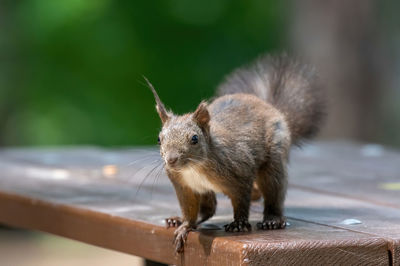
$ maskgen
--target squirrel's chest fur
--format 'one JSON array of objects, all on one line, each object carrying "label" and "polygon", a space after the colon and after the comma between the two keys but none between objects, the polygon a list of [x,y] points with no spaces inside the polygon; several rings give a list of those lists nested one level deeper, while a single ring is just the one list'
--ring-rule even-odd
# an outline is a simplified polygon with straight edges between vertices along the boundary
[{"label": "squirrel's chest fur", "polygon": [[209,191],[220,192],[221,192],[221,190],[218,185],[217,185],[210,181],[208,177],[205,174],[193,167],[187,167],[180,171],[181,177],[181,182],[185,185],[189,187],[194,191],[201,194]]}]

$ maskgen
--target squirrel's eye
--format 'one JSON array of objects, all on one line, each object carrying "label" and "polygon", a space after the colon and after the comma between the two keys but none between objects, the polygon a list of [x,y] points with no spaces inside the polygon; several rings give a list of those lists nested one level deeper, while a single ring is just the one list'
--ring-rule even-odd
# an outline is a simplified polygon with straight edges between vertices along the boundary
[{"label": "squirrel's eye", "polygon": [[198,142],[198,135],[193,135],[191,139],[191,143],[193,144],[197,144]]},{"label": "squirrel's eye", "polygon": [[160,137],[158,137],[158,143],[160,146],[161,142]]}]

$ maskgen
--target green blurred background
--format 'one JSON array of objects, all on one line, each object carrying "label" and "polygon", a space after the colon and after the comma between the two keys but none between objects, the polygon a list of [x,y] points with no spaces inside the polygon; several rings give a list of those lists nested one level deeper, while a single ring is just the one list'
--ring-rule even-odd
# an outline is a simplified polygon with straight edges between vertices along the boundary
[{"label": "green blurred background", "polygon": [[196,1],[175,0],[167,1],[56,0],[28,0],[24,1],[7,1],[3,4],[1,23],[3,23],[1,38],[0,85],[1,100],[0,105],[0,140],[3,145],[54,145],[75,144],[124,145],[154,144],[160,123],[154,108],[154,101],[149,90],[144,84],[143,75],[149,78],[168,107],[179,113],[193,110],[201,99],[211,97],[216,87],[223,77],[236,66],[246,62],[261,52],[280,48],[283,43],[285,23],[282,10],[284,6],[276,1],[255,0],[245,1],[212,0]]},{"label": "green blurred background", "polygon": [[400,48],[398,9],[398,1],[328,1],[214,0],[192,1],[183,0],[131,1],[91,0],[26,0],[22,1],[0,0],[0,146],[47,145],[71,145],[90,144],[108,146],[154,144],[160,125],[151,93],[144,84],[143,75],[149,78],[156,88],[165,104],[177,113],[192,111],[202,99],[211,97],[218,83],[234,68],[248,62],[261,53],[287,51],[299,55],[316,64],[324,78],[330,100],[330,115],[321,136],[325,138],[344,138],[400,146],[400,80]]}]

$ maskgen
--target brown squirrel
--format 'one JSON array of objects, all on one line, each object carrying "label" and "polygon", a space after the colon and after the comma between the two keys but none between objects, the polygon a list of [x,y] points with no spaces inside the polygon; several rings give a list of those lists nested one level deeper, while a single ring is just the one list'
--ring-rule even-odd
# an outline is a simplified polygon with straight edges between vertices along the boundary
[{"label": "brown squirrel", "polygon": [[224,226],[226,231],[251,231],[251,226],[248,221],[253,182],[255,182],[264,198],[263,220],[256,225],[260,229],[280,229],[286,226],[283,209],[287,183],[287,175],[286,166],[291,145],[299,145],[303,140],[311,138],[316,134],[324,116],[324,99],[322,90],[313,68],[290,58],[286,55],[275,57],[264,55],[250,65],[236,70],[226,78],[217,91],[217,97],[209,103],[202,101],[194,112],[182,115],[175,115],[166,109],[152,85],[146,80],[155,97],[157,110],[163,125],[158,139],[161,155],[165,162],[166,171],[175,189],[182,212],[182,218],[174,217],[166,219],[167,227],[176,227],[174,244],[177,252],[182,252],[189,231],[215,214],[216,206],[216,192],[222,192],[230,198],[233,206],[234,221]]}]

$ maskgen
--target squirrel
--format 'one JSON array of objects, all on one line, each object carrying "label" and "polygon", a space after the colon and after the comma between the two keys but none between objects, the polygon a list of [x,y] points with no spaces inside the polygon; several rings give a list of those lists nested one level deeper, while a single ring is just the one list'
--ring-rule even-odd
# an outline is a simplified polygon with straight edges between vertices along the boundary
[{"label": "squirrel", "polygon": [[166,219],[167,227],[176,227],[174,242],[176,252],[182,252],[188,233],[215,214],[217,202],[215,193],[223,193],[230,198],[233,208],[233,221],[225,226],[225,232],[250,231],[249,214],[253,183],[256,184],[264,199],[263,220],[257,224],[257,229],[283,229],[286,225],[283,208],[287,186],[287,164],[291,145],[299,145],[316,135],[325,115],[325,101],[318,77],[313,67],[295,60],[285,54],[278,56],[263,55],[249,65],[234,70],[217,89],[217,97],[210,102],[202,101],[194,112],[182,115],[176,115],[166,109],[151,83],[146,79],[149,87],[153,92],[156,103],[156,108],[162,123],[162,129],[158,138],[161,156],[165,162],[166,172],[175,189],[182,213],[182,218],[174,217]]}]

